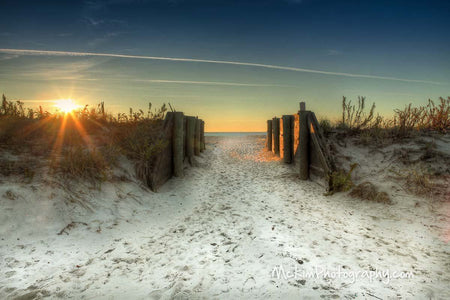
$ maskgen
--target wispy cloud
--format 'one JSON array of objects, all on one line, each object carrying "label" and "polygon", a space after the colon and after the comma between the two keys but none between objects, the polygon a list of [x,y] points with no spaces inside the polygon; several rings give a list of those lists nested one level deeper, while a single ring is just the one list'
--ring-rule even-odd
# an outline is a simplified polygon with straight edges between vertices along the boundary
[{"label": "wispy cloud", "polygon": [[121,32],[108,32],[106,33],[100,37],[94,39],[88,42],[87,45],[92,48],[98,47],[99,46],[117,37],[123,33]]},{"label": "wispy cloud", "polygon": [[19,55],[15,54],[3,54],[1,55],[0,56],[0,61],[4,60],[8,60],[13,59],[19,57]]},{"label": "wispy cloud", "polygon": [[98,19],[98,20],[91,18],[87,17],[83,19],[85,22],[87,24],[91,26],[97,26],[103,24],[105,21],[101,19]]},{"label": "wispy cloud", "polygon": [[58,32],[57,37],[68,37],[72,36],[72,33],[67,33],[63,32],[65,33],[59,33]]},{"label": "wispy cloud", "polygon": [[327,49],[326,55],[331,56],[341,55],[342,53],[341,51],[333,49],[329,49],[328,51]]},{"label": "wispy cloud", "polygon": [[0,49],[0,53],[5,53],[23,55],[36,55],[59,56],[93,56],[102,57],[123,58],[136,59],[159,60],[169,61],[192,62],[233,65],[254,67],[279,70],[308,73],[347,77],[372,79],[396,81],[415,83],[436,84],[436,85],[449,84],[440,82],[393,77],[386,76],[372,75],[327,71],[292,67],[264,64],[232,61],[210,60],[203,59],[181,58],[146,56],[102,53],[80,52],[58,51],[38,50],[16,49]]},{"label": "wispy cloud", "polygon": [[[47,62],[43,63],[39,62],[35,62],[31,64],[21,65],[15,68],[13,72],[0,72],[0,78],[8,79],[15,78],[21,78],[35,80],[54,81],[52,80],[65,81],[93,81],[98,79],[88,77],[90,74],[90,70],[100,62],[90,59],[84,59],[76,62],[53,62],[51,63]],[[6,54],[9,55],[14,55],[19,56],[18,54]],[[0,60],[3,55],[0,53]]]}]

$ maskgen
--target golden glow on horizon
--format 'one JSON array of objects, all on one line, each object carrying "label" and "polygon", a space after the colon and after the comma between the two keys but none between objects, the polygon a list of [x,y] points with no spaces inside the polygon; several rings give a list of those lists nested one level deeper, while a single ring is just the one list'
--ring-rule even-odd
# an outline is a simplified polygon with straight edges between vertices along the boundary
[{"label": "golden glow on horizon", "polygon": [[81,107],[80,105],[76,104],[74,100],[70,99],[61,99],[55,101],[55,105],[54,106],[59,110],[65,113],[69,113],[75,110],[76,109]]}]

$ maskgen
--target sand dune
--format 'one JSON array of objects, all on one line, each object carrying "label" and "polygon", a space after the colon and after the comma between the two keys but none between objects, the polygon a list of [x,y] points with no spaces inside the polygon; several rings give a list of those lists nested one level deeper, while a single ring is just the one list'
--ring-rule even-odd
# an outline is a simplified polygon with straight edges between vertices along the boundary
[{"label": "sand dune", "polygon": [[[17,197],[13,200],[2,197],[0,218],[2,238],[0,242],[0,298],[15,298],[32,299],[50,296],[54,298],[111,299],[140,298],[149,299],[273,298],[277,299],[296,298],[344,298],[349,299],[424,298],[449,299],[450,247],[443,239],[446,219],[425,205],[417,207],[412,204],[420,200],[392,191],[393,205],[363,201],[340,194],[324,197],[324,188],[314,182],[300,182],[293,166],[283,164],[263,149],[264,137],[207,137],[207,151],[197,159],[197,167],[186,169],[187,177],[171,179],[158,193],[152,193],[135,182],[103,184],[102,191],[79,188],[84,194],[75,190],[85,204],[65,202],[70,192],[56,185],[51,187],[45,182],[28,185],[13,182],[0,186],[0,195],[12,190]],[[387,283],[387,278],[363,278],[369,271],[412,272],[413,278],[396,278]],[[330,277],[338,270],[348,278],[324,278],[320,274],[315,278],[307,278],[302,272],[327,271]],[[277,278],[272,271],[280,266],[286,271],[298,271],[293,278]],[[361,277],[353,280],[349,276],[357,271]]]}]

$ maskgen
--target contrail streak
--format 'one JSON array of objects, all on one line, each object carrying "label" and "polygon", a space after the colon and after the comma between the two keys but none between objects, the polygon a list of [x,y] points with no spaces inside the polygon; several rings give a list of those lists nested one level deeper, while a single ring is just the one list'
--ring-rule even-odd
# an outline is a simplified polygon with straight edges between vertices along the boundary
[{"label": "contrail streak", "polygon": [[137,82],[158,83],[165,83],[186,84],[211,85],[235,86],[243,86],[264,87],[297,87],[295,86],[289,85],[267,84],[260,84],[244,83],[226,82],[204,81],[193,81],[175,80],[171,80],[149,79],[134,79],[130,81],[134,81]]},{"label": "contrail streak", "polygon": [[244,62],[214,60],[183,58],[160,57],[152,56],[127,55],[123,54],[97,53],[83,52],[58,51],[40,50],[14,49],[0,49],[0,53],[16,54],[21,55],[39,55],[62,56],[91,56],[108,57],[119,58],[140,59],[157,60],[170,61],[193,62],[221,64],[256,67],[271,69],[311,73],[358,78],[362,78],[386,80],[419,83],[434,84],[439,85],[444,83],[424,80],[417,80],[393,77],[359,74],[325,71],[310,69],[264,64]]}]

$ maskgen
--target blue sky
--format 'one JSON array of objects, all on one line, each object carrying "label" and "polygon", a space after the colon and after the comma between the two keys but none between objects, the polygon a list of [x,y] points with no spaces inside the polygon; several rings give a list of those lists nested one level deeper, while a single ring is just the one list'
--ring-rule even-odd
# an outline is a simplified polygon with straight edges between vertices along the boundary
[{"label": "blue sky", "polygon": [[[338,117],[342,95],[355,100],[359,94],[376,103],[378,112],[388,114],[410,102],[420,104],[431,98],[450,95],[450,3],[446,1],[322,1],[318,0],[242,1],[123,0],[85,1],[2,1],[0,5],[0,80],[0,91],[13,99],[21,99],[31,106],[41,104],[51,106],[51,100],[71,97],[81,104],[94,104],[104,100],[110,112],[127,111],[129,106],[145,108],[150,100],[156,106],[168,101],[179,110],[205,118],[209,131],[264,131],[265,120],[277,115],[295,113],[300,98],[319,115],[333,119]],[[130,57],[75,55],[66,52],[120,54]],[[157,60],[132,56],[199,59],[204,61]],[[211,63],[204,60],[261,64],[282,67],[278,68],[240,64]],[[57,55],[53,52],[25,52],[4,49],[60,51]],[[283,67],[297,68],[292,71]]]}]

